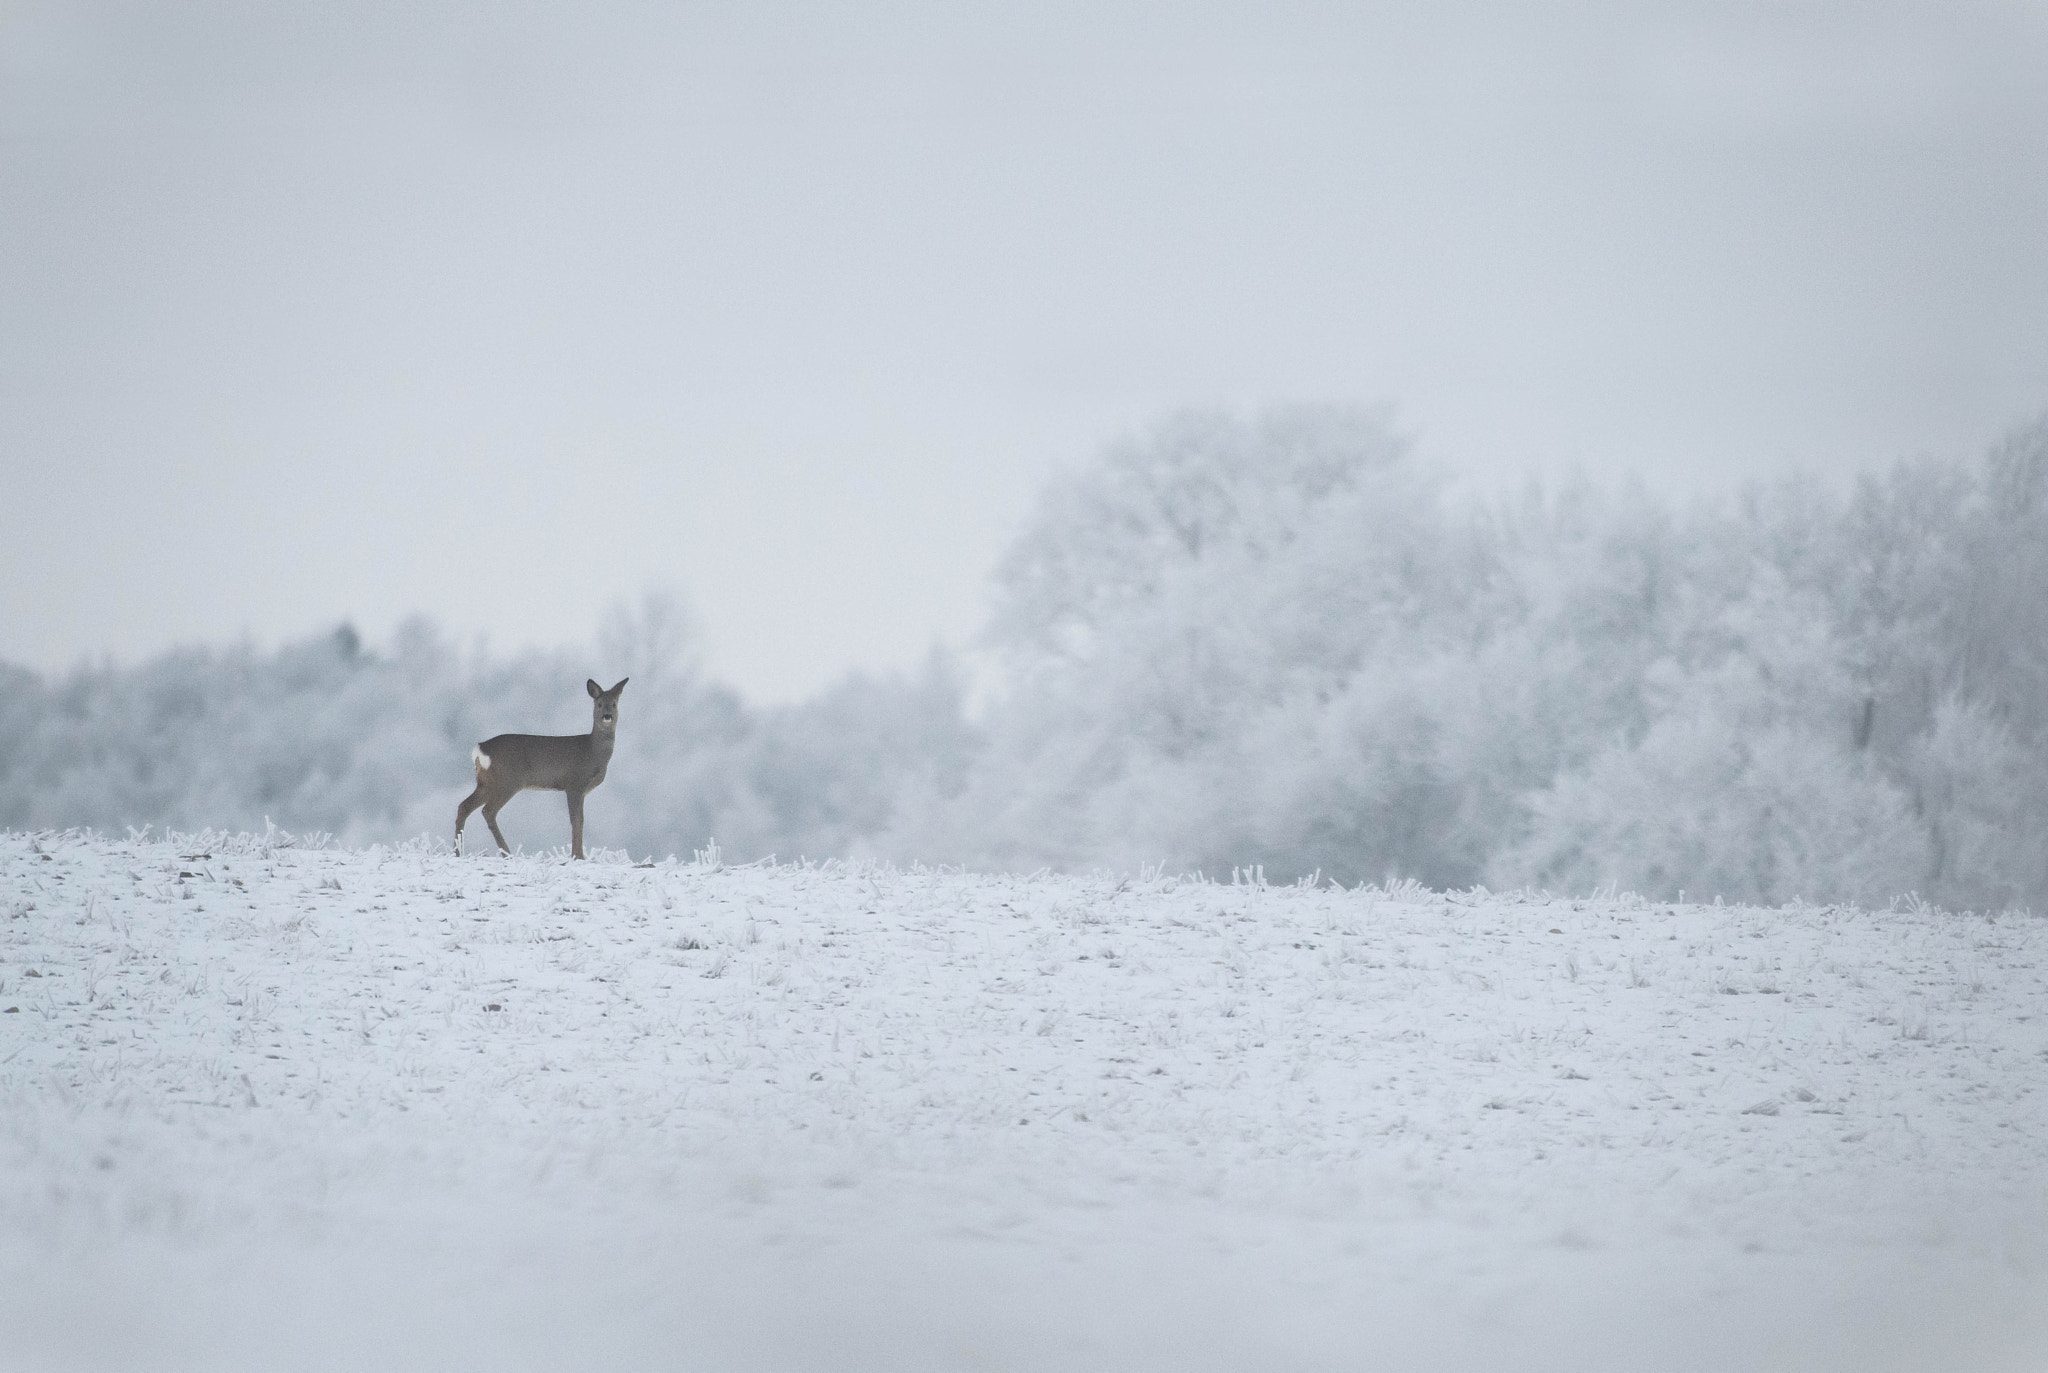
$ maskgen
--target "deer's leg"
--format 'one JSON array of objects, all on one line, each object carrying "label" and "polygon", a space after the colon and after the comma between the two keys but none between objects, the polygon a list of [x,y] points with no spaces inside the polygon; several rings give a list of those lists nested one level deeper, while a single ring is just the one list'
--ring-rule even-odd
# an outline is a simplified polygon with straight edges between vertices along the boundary
[{"label": "deer's leg", "polygon": [[572,833],[572,855],[576,860],[585,858],[583,846],[584,810],[584,793],[571,790],[566,794]]},{"label": "deer's leg", "polygon": [[468,817],[480,806],[484,804],[484,786],[480,782],[475,791],[459,804],[456,818],[454,844],[455,853],[459,856],[461,852],[462,833]]},{"label": "deer's leg", "polygon": [[509,855],[509,847],[497,823],[496,816],[506,802],[502,800],[488,800],[483,803],[482,814],[501,852]]}]

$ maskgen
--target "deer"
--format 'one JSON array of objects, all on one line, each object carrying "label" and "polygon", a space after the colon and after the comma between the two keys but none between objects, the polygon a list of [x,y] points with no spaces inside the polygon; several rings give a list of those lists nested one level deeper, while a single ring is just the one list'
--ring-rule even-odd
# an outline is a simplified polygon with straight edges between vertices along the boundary
[{"label": "deer", "polygon": [[477,788],[457,806],[454,851],[460,856],[463,826],[479,806],[501,853],[511,852],[495,817],[516,794],[528,789],[565,791],[570,821],[573,859],[583,860],[584,796],[603,782],[615,746],[619,697],[628,679],[623,679],[605,691],[592,679],[585,686],[593,702],[593,726],[588,734],[557,736],[502,734],[477,744],[471,749]]}]

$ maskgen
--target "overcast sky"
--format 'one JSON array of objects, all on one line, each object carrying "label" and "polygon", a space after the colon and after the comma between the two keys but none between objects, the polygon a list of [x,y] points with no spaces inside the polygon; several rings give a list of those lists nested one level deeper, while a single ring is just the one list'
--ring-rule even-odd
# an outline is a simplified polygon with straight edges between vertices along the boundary
[{"label": "overcast sky", "polygon": [[406,4],[99,5],[0,1],[0,656],[44,668],[193,641],[273,643],[353,619],[374,641],[414,610],[500,649],[591,641],[603,606],[656,582],[684,590],[706,624],[711,669],[762,700],[798,697],[850,669],[914,663],[935,638],[964,644],[981,624],[988,572],[1045,476],[1178,406],[1301,400],[1389,402],[1425,455],[1484,484],[1567,468],[1679,489],[1796,469],[1840,474],[1924,452],[1967,458],[2048,403],[2048,6],[1956,3],[1499,5]]}]

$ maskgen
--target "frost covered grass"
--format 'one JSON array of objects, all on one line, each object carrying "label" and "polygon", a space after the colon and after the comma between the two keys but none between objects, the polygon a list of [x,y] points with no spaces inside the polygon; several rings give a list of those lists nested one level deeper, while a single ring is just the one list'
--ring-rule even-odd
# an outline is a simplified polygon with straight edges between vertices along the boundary
[{"label": "frost covered grass", "polygon": [[2039,1367],[2048,1341],[2048,923],[2026,914],[1747,908],[1135,878],[1018,877],[871,868],[452,856],[436,845],[335,852],[272,836],[154,840],[0,833],[0,1321],[14,1367],[900,1369]]}]

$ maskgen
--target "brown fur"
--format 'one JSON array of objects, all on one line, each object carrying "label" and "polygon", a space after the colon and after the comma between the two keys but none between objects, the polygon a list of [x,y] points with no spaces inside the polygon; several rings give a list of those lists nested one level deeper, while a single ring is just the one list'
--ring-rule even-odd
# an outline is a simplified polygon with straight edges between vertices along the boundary
[{"label": "brown fur", "polygon": [[618,700],[627,678],[602,691],[594,679],[585,684],[593,702],[593,727],[588,735],[550,736],[503,734],[477,744],[472,754],[476,767],[477,789],[458,805],[454,849],[460,854],[462,830],[471,813],[479,808],[502,853],[510,851],[495,816],[511,798],[524,789],[565,791],[570,819],[573,858],[583,859],[584,797],[604,780],[615,745]]}]

